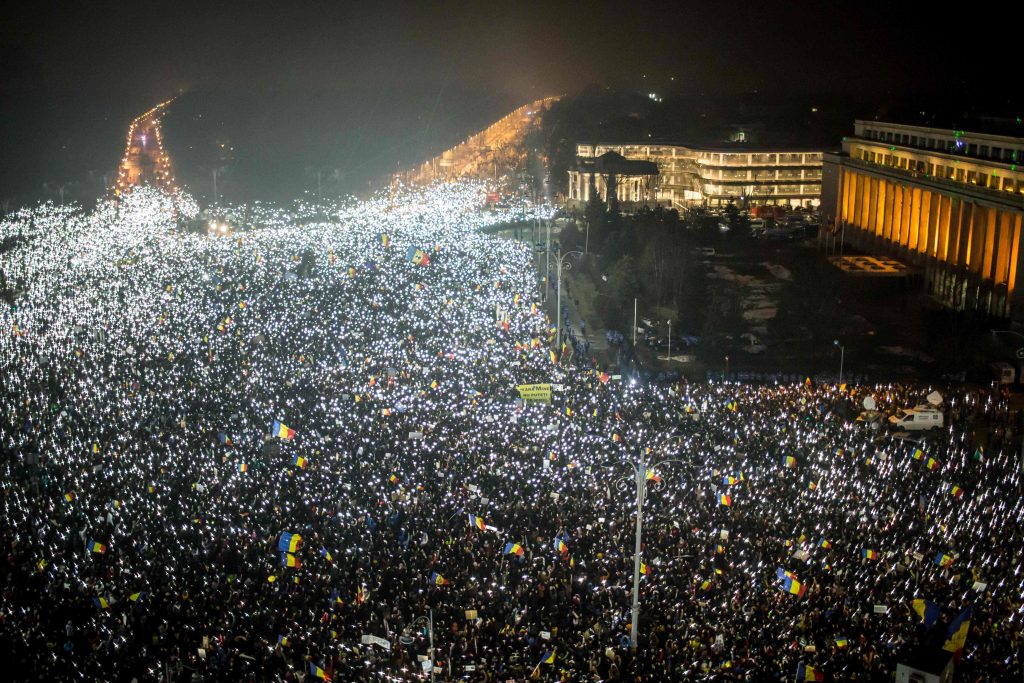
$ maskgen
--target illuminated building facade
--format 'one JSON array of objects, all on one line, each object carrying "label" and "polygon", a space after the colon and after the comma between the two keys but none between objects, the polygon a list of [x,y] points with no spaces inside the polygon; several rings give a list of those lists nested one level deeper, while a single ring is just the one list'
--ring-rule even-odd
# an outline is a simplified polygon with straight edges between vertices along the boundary
[{"label": "illuminated building facade", "polygon": [[178,190],[172,171],[170,158],[163,145],[161,126],[161,117],[166,108],[174,100],[168,100],[156,106],[134,119],[129,126],[125,152],[120,163],[113,191],[115,195],[119,195],[138,185],[150,184],[172,192]]},{"label": "illuminated building facade", "polygon": [[842,153],[825,155],[822,206],[823,219],[833,221],[844,242],[871,253],[886,253],[922,268],[931,295],[957,310],[976,310],[995,317],[1021,319],[1021,309],[1016,290],[1024,203],[1024,174],[1018,164],[1024,154],[1024,138],[857,120],[854,136],[843,139]]},{"label": "illuminated building facade", "polygon": [[[655,199],[660,206],[680,209],[697,206],[721,207],[732,203],[743,206],[758,205],[817,206],[821,193],[822,152],[802,149],[755,149],[741,146],[707,147],[657,144],[634,144],[582,143],[577,145],[577,155],[581,160],[614,152],[630,160],[641,160],[656,163],[659,173],[659,184]],[[585,187],[578,183],[574,186],[571,170],[567,205],[574,207],[586,202],[584,197]]]},{"label": "illuminated building facade", "polygon": [[569,200],[571,208],[582,209],[595,193],[607,205],[613,192],[622,211],[630,212],[642,206],[653,208],[657,203],[659,172],[657,164],[649,161],[627,159],[615,152],[607,152],[598,157],[578,157],[574,166],[569,171],[570,196],[578,198]]}]

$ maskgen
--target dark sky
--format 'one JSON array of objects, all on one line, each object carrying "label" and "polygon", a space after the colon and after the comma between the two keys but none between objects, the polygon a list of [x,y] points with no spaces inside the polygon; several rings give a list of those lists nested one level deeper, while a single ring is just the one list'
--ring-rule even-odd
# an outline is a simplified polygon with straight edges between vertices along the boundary
[{"label": "dark sky", "polygon": [[[19,182],[35,182],[58,166],[100,172],[116,164],[124,124],[136,113],[180,90],[264,95],[259,104],[292,92],[289,114],[306,106],[315,118],[327,120],[339,101],[376,98],[371,106],[354,108],[336,130],[343,135],[347,125],[361,129],[361,155],[383,128],[418,124],[420,142],[435,130],[438,115],[457,127],[452,111],[461,111],[475,94],[490,107],[465,121],[505,113],[498,109],[550,94],[575,93],[591,82],[617,88],[692,96],[756,92],[799,95],[833,93],[856,98],[912,100],[920,94],[952,101],[1019,102],[1019,27],[989,3],[943,5],[920,3],[827,1],[663,2],[620,0],[609,2],[469,2],[291,1],[49,2],[42,0],[5,5],[0,25],[0,198]],[[394,115],[394,123],[378,121],[382,110]],[[400,149],[404,137],[387,143]]]},{"label": "dark sky", "polygon": [[1020,33],[999,9],[986,10],[987,3],[956,3],[949,9],[930,3],[822,1],[694,2],[389,2],[265,1],[233,2],[11,2],[0,24],[4,81],[32,88],[87,90],[117,95],[150,91],[156,96],[182,88],[308,87],[318,89],[359,85],[386,88],[453,86],[508,94],[523,99],[536,95],[574,91],[587,81],[639,87],[645,82],[695,91],[786,88],[797,92],[851,89],[883,92],[903,88],[939,88],[977,79],[1010,87]]}]

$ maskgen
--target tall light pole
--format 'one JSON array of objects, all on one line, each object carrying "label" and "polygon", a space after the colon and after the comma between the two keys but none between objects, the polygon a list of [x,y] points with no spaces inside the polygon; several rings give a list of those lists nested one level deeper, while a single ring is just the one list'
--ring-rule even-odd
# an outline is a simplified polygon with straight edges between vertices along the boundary
[{"label": "tall light pole", "polygon": [[406,627],[405,631],[407,635],[409,629],[415,628],[421,625],[426,627],[428,631],[429,643],[429,648],[428,653],[430,664],[430,679],[432,683],[435,679],[434,667],[436,662],[435,655],[433,633],[433,624],[432,609],[430,609],[427,617],[420,616],[415,619]]},{"label": "tall light pole", "polygon": [[839,340],[835,338],[834,342],[834,346],[838,347],[841,352],[841,356],[839,370],[839,378],[838,385],[842,387],[843,366],[845,349],[844,345],[840,344]]},{"label": "tall light pole", "polygon": [[[649,463],[645,458],[644,449],[637,449],[636,463],[628,465],[634,469],[634,478],[636,489],[636,519],[634,553],[634,562],[631,625],[630,636],[630,648],[635,652],[638,642],[638,625],[640,608],[639,603],[639,587],[641,564],[643,509],[647,493],[647,473],[671,462],[684,463],[678,459],[667,459],[654,464]],[[616,484],[617,489],[623,492],[626,487],[628,478],[618,480]],[[680,432],[674,432],[665,437],[666,441],[679,436]]]},{"label": "tall light pole", "polygon": [[548,299],[550,267],[550,260],[551,238],[550,238],[551,222],[550,217],[546,222],[546,248],[545,253],[546,259],[544,281],[544,302],[546,303]]},{"label": "tall light pole", "polygon": [[561,295],[561,275],[563,268],[571,270],[571,263],[565,263],[565,259],[572,255],[578,255],[583,256],[582,252],[576,251],[568,251],[570,252],[560,253],[557,259],[557,284],[556,313],[556,345],[561,345],[561,327],[560,329],[561,313],[560,303]]}]

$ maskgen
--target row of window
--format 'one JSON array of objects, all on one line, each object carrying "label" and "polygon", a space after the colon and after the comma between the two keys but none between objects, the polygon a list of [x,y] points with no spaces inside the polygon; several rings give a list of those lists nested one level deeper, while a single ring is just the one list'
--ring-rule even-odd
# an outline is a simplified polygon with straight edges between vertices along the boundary
[{"label": "row of window", "polygon": [[956,135],[943,138],[930,137],[870,129],[865,129],[863,137],[872,140],[897,144],[904,146],[940,151],[948,153],[960,153],[970,157],[1014,163],[1023,156],[1020,149],[983,145],[966,140]]},{"label": "row of window", "polygon": [[906,158],[896,155],[862,150],[861,159],[868,162],[900,169],[933,177],[952,180],[958,182],[980,186],[1002,191],[1024,193],[1024,181],[1018,182],[1013,178],[984,173],[955,166],[939,164]]}]

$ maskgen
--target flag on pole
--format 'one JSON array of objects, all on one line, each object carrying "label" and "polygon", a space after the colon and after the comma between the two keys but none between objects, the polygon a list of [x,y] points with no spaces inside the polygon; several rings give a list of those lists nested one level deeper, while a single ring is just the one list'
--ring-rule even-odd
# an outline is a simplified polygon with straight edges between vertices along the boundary
[{"label": "flag on pole", "polygon": [[943,647],[944,650],[954,653],[955,661],[959,662],[964,650],[966,639],[968,635],[973,611],[973,607],[968,607],[960,612],[947,631],[947,639]]},{"label": "flag on pole", "polygon": [[272,434],[280,439],[289,440],[295,437],[295,431],[280,422],[275,420],[272,427]]},{"label": "flag on pole", "polygon": [[524,555],[524,550],[520,544],[510,542],[505,545],[504,554],[512,554],[521,557]]},{"label": "flag on pole", "polygon": [[824,681],[824,674],[811,666],[800,663],[798,666],[796,677],[797,681]]},{"label": "flag on pole", "polygon": [[483,518],[470,513],[468,516],[470,525],[475,527],[482,531],[486,528],[485,522]]},{"label": "flag on pole", "polygon": [[92,553],[101,554],[105,554],[107,551],[107,546],[94,540],[90,539],[89,544],[89,549]]},{"label": "flag on pole", "polygon": [[295,534],[288,532],[282,532],[279,538],[278,549],[281,552],[288,552],[293,553],[297,551],[302,542],[302,538],[299,534]]}]

